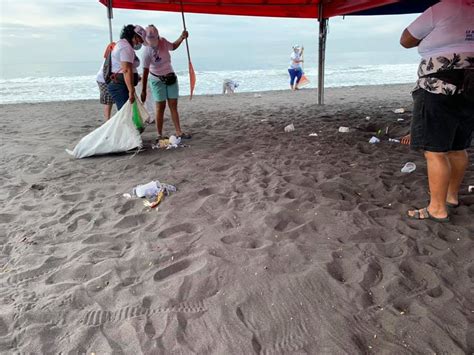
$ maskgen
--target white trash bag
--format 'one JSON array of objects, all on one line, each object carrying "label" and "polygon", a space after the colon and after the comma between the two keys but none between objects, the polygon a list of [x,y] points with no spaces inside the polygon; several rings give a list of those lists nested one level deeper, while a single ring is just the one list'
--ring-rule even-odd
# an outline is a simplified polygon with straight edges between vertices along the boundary
[{"label": "white trash bag", "polygon": [[[149,114],[149,118],[146,120],[144,120],[146,123],[151,124],[155,122],[156,112],[156,102],[154,101],[150,87],[150,80],[149,82],[148,80],[146,102],[145,100],[144,105],[146,109]],[[141,94],[142,90],[142,80],[140,80],[140,81],[136,87],[136,92]]]},{"label": "white trash bag", "polygon": [[[76,158],[83,158],[96,155],[100,155],[112,153],[124,152],[136,148],[142,147],[142,140],[140,134],[133,121],[133,105],[128,100],[119,111],[107,121],[99,127],[81,139],[72,152],[67,149],[65,150]],[[139,99],[135,99],[142,123],[149,119],[149,114]]]}]

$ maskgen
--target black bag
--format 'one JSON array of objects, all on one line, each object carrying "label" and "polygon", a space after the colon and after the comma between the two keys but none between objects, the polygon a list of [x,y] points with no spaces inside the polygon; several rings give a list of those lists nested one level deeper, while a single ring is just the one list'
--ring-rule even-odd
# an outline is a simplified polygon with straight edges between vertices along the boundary
[{"label": "black bag", "polygon": [[115,45],[115,42],[112,42],[112,43],[108,45],[104,54],[104,58],[105,58],[103,65],[103,76],[106,84],[109,84],[112,80],[112,59],[111,54],[113,49]]},{"label": "black bag", "polygon": [[172,85],[177,82],[177,77],[175,73],[169,73],[169,74],[157,76],[165,85]]}]

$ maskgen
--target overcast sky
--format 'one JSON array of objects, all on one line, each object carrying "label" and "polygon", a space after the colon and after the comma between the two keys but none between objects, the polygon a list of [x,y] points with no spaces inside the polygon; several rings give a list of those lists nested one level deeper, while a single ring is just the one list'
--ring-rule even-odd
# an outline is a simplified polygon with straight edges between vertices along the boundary
[{"label": "overcast sky", "polygon": [[[26,69],[29,63],[84,62],[99,62],[109,37],[105,7],[96,0],[0,0],[0,45],[2,76],[13,66],[24,65]],[[190,34],[189,43],[194,66],[203,70],[220,69],[270,68],[286,67],[292,44],[304,44],[306,65],[315,65],[317,58],[317,36],[318,24],[316,20],[267,18],[186,14],[186,23]],[[401,32],[416,16],[411,14],[401,16],[332,18],[330,22],[327,63],[340,65],[416,63],[418,57],[416,51],[403,49],[398,43]],[[114,10],[113,29],[115,41],[123,25],[130,23],[145,26],[152,23],[158,27],[161,35],[172,41],[176,39],[182,30],[181,14],[174,13],[128,10]],[[178,65],[186,60],[184,46],[172,58]]]}]

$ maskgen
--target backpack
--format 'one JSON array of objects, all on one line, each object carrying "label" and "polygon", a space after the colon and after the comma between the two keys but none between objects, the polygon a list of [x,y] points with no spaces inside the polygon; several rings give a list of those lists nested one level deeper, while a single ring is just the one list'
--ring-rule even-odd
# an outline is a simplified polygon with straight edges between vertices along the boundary
[{"label": "backpack", "polygon": [[103,72],[103,76],[106,84],[109,84],[112,80],[112,59],[111,55],[112,51],[114,48],[116,43],[115,42],[111,42],[106,48],[104,54]]}]

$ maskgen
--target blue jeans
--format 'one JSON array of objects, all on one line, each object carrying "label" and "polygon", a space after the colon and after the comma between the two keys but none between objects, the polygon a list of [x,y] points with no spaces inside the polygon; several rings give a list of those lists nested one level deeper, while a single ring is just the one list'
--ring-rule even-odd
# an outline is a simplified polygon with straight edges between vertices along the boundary
[{"label": "blue jeans", "polygon": [[288,70],[290,77],[290,85],[293,86],[296,78],[296,84],[298,84],[303,74],[303,71],[300,69],[288,69]]},{"label": "blue jeans", "polygon": [[124,104],[128,101],[129,97],[129,92],[127,87],[125,84],[119,83],[110,82],[107,86],[109,93],[112,97],[116,104],[118,112],[121,109]]}]

